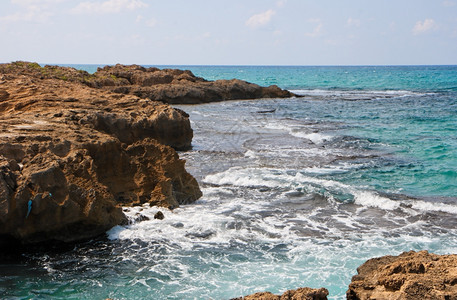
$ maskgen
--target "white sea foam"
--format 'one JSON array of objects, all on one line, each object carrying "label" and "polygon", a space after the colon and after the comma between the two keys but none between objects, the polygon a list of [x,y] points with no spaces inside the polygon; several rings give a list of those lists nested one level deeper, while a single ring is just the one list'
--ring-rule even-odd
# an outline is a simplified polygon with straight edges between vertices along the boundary
[{"label": "white sea foam", "polygon": [[425,93],[421,93],[405,90],[355,90],[334,90],[312,89],[308,90],[304,89],[300,89],[296,90],[289,90],[298,95],[309,97],[325,99],[354,100],[365,100],[378,99],[398,97],[402,97],[419,96],[426,95]]},{"label": "white sea foam", "polygon": [[419,200],[414,200],[409,202],[411,205],[413,209],[415,209],[423,211],[437,211],[444,212],[457,215],[457,206],[455,205],[447,204],[443,203],[427,202]]},{"label": "white sea foam", "polygon": [[270,122],[265,127],[269,129],[284,131],[295,137],[307,139],[311,141],[315,144],[320,144],[333,138],[333,136],[321,133],[315,132],[306,132],[306,126],[301,126],[297,124],[290,124]]},{"label": "white sea foam", "polygon": [[[228,185],[242,187],[257,187],[284,188],[295,189],[304,185],[311,184],[310,190],[316,187],[323,187],[331,193],[344,193],[353,195],[354,203],[366,207],[373,207],[385,210],[392,210],[401,209],[406,212],[410,209],[417,211],[438,211],[457,214],[457,206],[443,203],[432,203],[419,200],[394,200],[381,196],[375,192],[361,189],[337,181],[318,178],[310,176],[306,176],[297,171],[294,175],[281,170],[264,168],[249,168],[233,167],[223,172],[209,175],[204,178],[204,182],[216,185]],[[335,169],[321,168],[308,168],[305,172],[312,170],[323,173],[327,172],[344,171],[337,167]]]},{"label": "white sea foam", "polygon": [[332,139],[332,136],[319,133],[315,132],[311,133],[307,133],[296,131],[290,131],[289,133],[294,136],[311,140],[314,144],[320,144],[326,141],[328,141]]},{"label": "white sea foam", "polygon": [[254,151],[250,150],[249,150],[247,151],[246,151],[244,155],[246,156],[244,157],[252,158],[256,158],[258,157],[256,153]]}]

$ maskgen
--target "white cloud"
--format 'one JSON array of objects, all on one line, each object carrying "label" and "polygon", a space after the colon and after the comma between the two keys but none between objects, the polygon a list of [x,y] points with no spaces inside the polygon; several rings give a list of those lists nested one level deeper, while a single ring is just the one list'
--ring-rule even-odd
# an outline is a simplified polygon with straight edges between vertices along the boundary
[{"label": "white cloud", "polygon": [[24,22],[45,23],[49,22],[50,17],[54,15],[50,10],[51,10],[53,4],[55,4],[65,1],[63,0],[11,0],[12,3],[23,7],[25,10],[9,15],[0,17],[1,22],[11,23],[18,22]]},{"label": "white cloud", "polygon": [[309,32],[305,33],[305,36],[309,37],[314,38],[321,36],[323,32],[323,24],[320,19],[309,19],[308,22],[310,23],[314,23],[316,24],[312,32]]},{"label": "white cloud", "polygon": [[72,9],[72,13],[106,14],[113,13],[118,13],[124,10],[134,10],[140,8],[147,7],[148,5],[142,1],[138,0],[106,0],[108,1],[100,2],[90,1],[82,2]]},{"label": "white cloud", "polygon": [[29,10],[25,12],[20,12],[10,15],[2,17],[0,17],[0,21],[7,22],[7,23],[22,22],[23,22],[46,23],[53,14],[49,12],[42,12],[38,10]]},{"label": "white cloud", "polygon": [[50,4],[54,4],[59,3],[64,1],[66,0],[11,0],[12,3],[15,4],[23,6],[37,5]]},{"label": "white cloud", "polygon": [[271,21],[271,19],[276,12],[274,10],[270,9],[262,13],[256,14],[252,16],[246,21],[246,25],[252,28],[255,28],[263,26],[267,24]]},{"label": "white cloud", "polygon": [[434,20],[432,19],[427,19],[423,21],[417,21],[415,25],[412,30],[414,35],[417,35],[426,33],[431,31],[437,29],[437,26]]},{"label": "white cloud", "polygon": [[358,19],[354,19],[350,17],[347,21],[347,25],[351,27],[353,26],[354,27],[359,27],[361,25],[361,21]]},{"label": "white cloud", "polygon": [[456,5],[456,3],[452,1],[448,0],[446,0],[442,2],[442,5],[445,7],[452,7]]},{"label": "white cloud", "polygon": [[276,3],[277,7],[282,7],[286,4],[287,0],[278,0]]}]

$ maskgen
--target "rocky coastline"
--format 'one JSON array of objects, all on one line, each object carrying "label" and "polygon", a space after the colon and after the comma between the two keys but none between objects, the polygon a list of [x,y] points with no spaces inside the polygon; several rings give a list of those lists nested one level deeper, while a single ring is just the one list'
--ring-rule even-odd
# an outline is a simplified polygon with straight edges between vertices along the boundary
[{"label": "rocky coastline", "polygon": [[[410,251],[396,256],[385,256],[368,260],[357,269],[358,274],[353,277],[346,294],[346,300],[368,300],[372,299],[393,300],[415,300],[419,299],[442,300],[457,300],[457,255],[438,255],[422,251],[418,252]],[[276,295],[269,292],[261,292],[234,299],[245,300],[325,300],[329,294],[328,290],[324,288],[315,289],[307,288],[300,288],[296,290],[290,290],[281,295]]]},{"label": "rocky coastline", "polygon": [[[275,86],[264,87],[238,80],[207,81],[187,71],[118,65],[101,68],[93,74],[71,68],[52,66],[42,67],[35,63],[17,62],[0,65],[0,252],[10,247],[12,241],[25,245],[54,242],[74,242],[99,236],[114,226],[128,222],[121,207],[148,204],[170,209],[196,201],[202,194],[195,178],[185,170],[185,161],[179,158],[177,151],[190,149],[193,135],[189,117],[184,111],[173,108],[167,104],[192,104],[239,99],[276,98],[294,97],[294,95]],[[397,256],[386,256],[369,260],[358,268],[346,294],[347,299],[457,299],[457,255],[436,255],[424,251],[418,252],[410,251]],[[236,299],[327,299],[328,293],[326,289],[299,288],[280,295],[264,292]]]},{"label": "rocky coastline", "polygon": [[101,68],[94,74],[68,67],[50,66],[42,67],[36,63],[19,61],[0,66],[0,244],[6,244],[12,240],[25,244],[30,244],[51,241],[72,242],[97,236],[112,227],[127,222],[121,206],[149,204],[172,209],[182,204],[192,203],[202,195],[197,182],[184,168],[185,161],[181,160],[175,150],[185,150],[190,149],[193,135],[188,114],[165,103],[198,103],[239,99],[250,99],[270,97],[292,97],[291,93],[274,86],[266,88],[238,80],[221,80],[213,82],[195,76],[189,71],[118,65]]}]

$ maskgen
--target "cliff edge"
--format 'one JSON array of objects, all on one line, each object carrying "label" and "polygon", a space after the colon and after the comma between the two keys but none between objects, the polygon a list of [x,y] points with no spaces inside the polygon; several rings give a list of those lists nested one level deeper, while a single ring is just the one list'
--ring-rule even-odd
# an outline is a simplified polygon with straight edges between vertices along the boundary
[{"label": "cliff edge", "polygon": [[146,203],[173,208],[181,204],[191,203],[202,195],[196,181],[184,168],[185,162],[179,158],[175,150],[189,149],[191,145],[192,132],[188,115],[184,112],[159,102],[130,95],[119,94],[100,89],[94,89],[80,82],[41,76],[42,68],[33,63],[17,63],[0,65],[0,240],[14,239],[26,244],[52,240],[70,242],[92,237],[101,234],[113,226],[126,222],[121,207]]}]

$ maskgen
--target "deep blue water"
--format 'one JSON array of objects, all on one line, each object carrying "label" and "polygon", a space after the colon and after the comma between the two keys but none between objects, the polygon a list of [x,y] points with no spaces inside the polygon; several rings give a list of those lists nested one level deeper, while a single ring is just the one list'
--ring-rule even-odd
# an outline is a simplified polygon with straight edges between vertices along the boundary
[{"label": "deep blue water", "polygon": [[[0,264],[0,295],[4,298],[39,298],[187,299],[226,299],[265,290],[276,293],[303,286],[329,288],[331,299],[343,299],[348,285],[358,266],[369,258],[412,250],[427,250],[441,254],[457,252],[457,66],[291,67],[217,66],[178,66],[210,80],[238,78],[264,85],[275,84],[304,96],[300,98],[236,101],[178,107],[189,113],[194,131],[193,150],[180,154],[187,162],[187,168],[200,182],[204,196],[194,204],[180,207],[172,212],[164,211],[165,219],[147,221],[124,227],[117,227],[108,232],[109,239],[80,245],[64,252],[26,254],[16,264]],[[153,216],[157,208],[133,208],[125,213]],[[75,66],[93,73],[97,66]],[[274,109],[273,113],[258,113]]]}]

